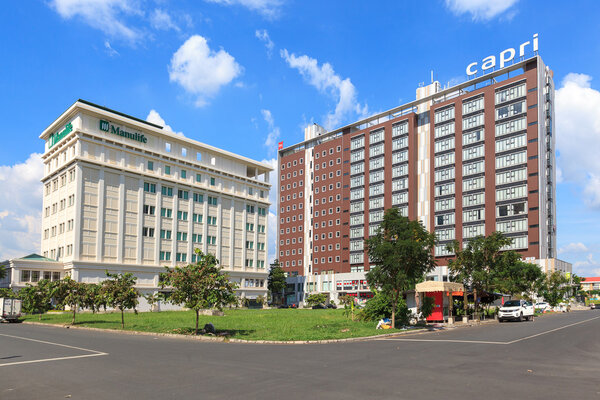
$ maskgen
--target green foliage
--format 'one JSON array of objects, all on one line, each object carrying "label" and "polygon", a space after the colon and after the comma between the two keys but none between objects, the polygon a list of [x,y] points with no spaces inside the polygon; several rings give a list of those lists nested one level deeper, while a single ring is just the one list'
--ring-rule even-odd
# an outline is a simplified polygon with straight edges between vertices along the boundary
[{"label": "green foliage", "polygon": [[6,277],[7,273],[6,267],[4,265],[0,265],[0,279],[4,279]]},{"label": "green foliage", "polygon": [[436,266],[432,251],[435,243],[435,235],[428,232],[419,221],[412,221],[400,215],[397,209],[390,207],[385,213],[383,221],[378,230],[376,235],[365,241],[369,256],[374,267],[365,275],[372,288],[376,288],[384,292],[389,296],[392,306],[392,323],[395,327],[395,313],[404,292],[413,288],[430,271]]},{"label": "green foliage", "polygon": [[259,295],[255,300],[257,304],[258,304],[262,306],[264,305],[265,301],[265,297],[261,295]]},{"label": "green foliage", "polygon": [[275,296],[280,296],[282,292],[286,287],[286,280],[285,273],[278,260],[276,259],[271,265],[269,272],[268,279],[268,289],[270,292],[272,297],[272,301],[275,301]]},{"label": "green foliage", "polygon": [[42,314],[53,308],[51,303],[55,285],[50,281],[46,279],[42,279],[35,285],[28,284],[20,290],[19,295],[23,302],[22,307],[23,311],[30,314]]},{"label": "green foliage", "polygon": [[59,300],[61,305],[70,307],[72,311],[72,319],[71,324],[75,324],[75,319],[76,313],[79,307],[83,307],[85,303],[87,294],[86,285],[85,283],[80,283],[73,280],[70,276],[67,276],[58,282],[55,294],[55,300]]},{"label": "green foliage", "polygon": [[161,298],[160,294],[152,292],[151,293],[147,293],[143,296],[147,302],[150,307],[150,311],[152,312],[153,306],[158,303],[161,299]]},{"label": "green foliage", "polygon": [[107,303],[105,294],[102,286],[98,284],[85,284],[85,295],[82,307],[90,309],[94,313],[100,310],[100,306],[106,308]]},{"label": "green foliage", "polygon": [[9,288],[0,288],[0,298],[20,298],[18,293]]},{"label": "green foliage", "polygon": [[340,303],[340,304],[344,306],[344,314],[346,317],[350,316],[351,320],[354,321],[355,317],[354,313],[355,307],[355,298],[351,296],[345,295],[341,296],[340,295],[338,299]]},{"label": "green foliage", "polygon": [[557,271],[547,275],[541,293],[545,300],[553,307],[557,306],[563,299],[565,295],[568,290],[568,285],[567,287],[568,280],[561,272]]},{"label": "green foliage", "polygon": [[421,300],[421,305],[419,310],[421,314],[423,319],[427,318],[433,313],[435,305],[435,300],[433,297],[427,296],[423,296]]},{"label": "green foliage", "polygon": [[222,268],[217,266],[218,260],[211,254],[203,254],[199,249],[195,249],[198,256],[198,262],[184,267],[176,267],[173,269],[166,268],[166,272],[161,274],[162,278],[161,287],[163,288],[168,286],[172,288],[171,295],[169,301],[175,304],[182,304],[187,308],[194,310],[196,314],[196,334],[198,334],[198,323],[199,311],[202,309],[216,308],[220,310],[227,305],[236,303],[238,301],[234,291],[237,287],[237,284],[230,282],[228,274],[222,272]]},{"label": "green foliage", "polygon": [[537,265],[521,261],[521,255],[513,251],[508,251],[502,254],[497,270],[492,272],[495,274],[494,281],[495,290],[513,296],[522,294],[526,299],[531,300],[541,289],[544,283],[545,275]]},{"label": "green foliage", "polygon": [[310,295],[306,298],[306,302],[310,307],[317,305],[326,303],[327,297],[324,293],[316,293]]},{"label": "green foliage", "polygon": [[124,310],[129,309],[133,309],[136,314],[137,312],[136,307],[139,303],[139,294],[135,288],[134,288],[137,278],[130,273],[126,273],[112,274],[106,271],[106,274],[109,279],[102,282],[102,290],[106,299],[106,303],[112,307],[121,311],[121,324],[124,329]]},{"label": "green foliage", "polygon": [[477,293],[481,294],[484,291],[491,291],[494,285],[496,276],[502,265],[514,259],[514,252],[508,252],[506,261],[501,253],[502,248],[511,244],[513,239],[504,236],[501,232],[494,232],[487,237],[481,236],[477,237],[469,241],[465,247],[461,249],[461,244],[455,240],[451,244],[447,245],[447,249],[455,254],[455,259],[449,260],[448,264],[451,280],[456,282],[460,282],[464,284],[466,288],[471,287],[475,294],[475,313],[478,309]]},{"label": "green foliage", "polygon": [[370,298],[365,305],[361,310],[361,319],[372,321],[377,321],[383,318],[390,318],[392,313],[392,307],[391,300],[388,294],[379,291],[374,294],[374,297]]}]

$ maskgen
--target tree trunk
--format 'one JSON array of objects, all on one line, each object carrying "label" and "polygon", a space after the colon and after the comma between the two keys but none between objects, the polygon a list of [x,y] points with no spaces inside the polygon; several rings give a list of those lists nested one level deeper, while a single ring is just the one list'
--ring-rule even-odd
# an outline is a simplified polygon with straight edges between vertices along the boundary
[{"label": "tree trunk", "polygon": [[121,317],[122,329],[124,329],[124,311],[121,307]]},{"label": "tree trunk", "polygon": [[198,335],[198,331],[199,317],[199,309],[197,309],[195,310],[196,316],[195,331],[195,335]]},{"label": "tree trunk", "polygon": [[75,321],[75,316],[77,308],[76,304],[75,306],[74,304],[73,309],[72,321],[71,325],[74,325]]},{"label": "tree trunk", "polygon": [[477,289],[474,288],[473,290],[474,298],[474,320],[476,319],[480,319],[478,317],[478,306],[477,293]]},{"label": "tree trunk", "polygon": [[464,291],[464,300],[463,298],[464,304],[463,303],[464,312],[464,316],[468,318],[468,295],[466,287],[466,285],[465,284]]},{"label": "tree trunk", "polygon": [[38,315],[38,320],[41,321],[41,317],[42,313],[40,312]]}]

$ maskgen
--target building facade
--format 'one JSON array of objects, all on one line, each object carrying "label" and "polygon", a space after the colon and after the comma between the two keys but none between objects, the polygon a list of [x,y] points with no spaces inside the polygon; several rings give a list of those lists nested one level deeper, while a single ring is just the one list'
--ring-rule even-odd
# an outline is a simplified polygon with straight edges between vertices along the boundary
[{"label": "building facade", "polygon": [[[137,286],[143,292],[156,292],[159,287],[159,274],[167,267],[196,262],[195,248],[214,255],[233,280],[238,283],[240,296],[251,298],[266,294],[267,262],[267,226],[270,166],[166,131],[162,127],[79,99],[39,136],[45,142],[44,161],[42,230],[41,251],[42,257],[58,261],[62,277],[66,273],[79,282],[98,282],[105,278],[105,272],[132,272],[137,278]],[[22,272],[14,287],[24,284],[23,280],[32,281],[33,274]]]},{"label": "building facade", "polygon": [[306,128],[304,142],[279,150],[279,194],[278,259],[290,276],[302,276],[289,281],[293,291],[288,301],[301,301],[307,292],[325,292],[335,299],[342,293],[365,298],[371,296],[364,275],[370,267],[363,241],[376,232],[386,209],[396,206],[402,215],[420,220],[427,229],[436,234],[438,241],[435,251],[438,267],[427,279],[443,281],[448,279],[448,260],[453,256],[445,248],[453,239],[463,243],[477,236],[499,231],[514,239],[510,249],[518,250],[527,261],[552,260],[556,255],[555,154],[554,123],[554,87],[552,71],[535,55],[453,87],[444,88],[437,82],[418,87],[415,101],[329,132],[315,125]]}]

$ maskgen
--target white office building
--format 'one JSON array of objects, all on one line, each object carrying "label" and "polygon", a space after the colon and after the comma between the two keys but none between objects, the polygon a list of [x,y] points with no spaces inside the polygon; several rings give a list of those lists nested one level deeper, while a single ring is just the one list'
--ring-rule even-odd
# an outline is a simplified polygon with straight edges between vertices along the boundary
[{"label": "white office building", "polygon": [[[99,282],[105,278],[107,272],[132,272],[137,278],[137,286],[141,293],[159,291],[159,274],[165,267],[196,262],[195,248],[215,255],[232,280],[239,284],[239,295],[248,299],[267,294],[267,226],[270,166],[166,131],[160,126],[79,99],[39,135],[45,142],[44,161],[41,257],[29,267],[23,262],[11,263],[10,286],[16,288],[43,278],[45,272],[60,272],[62,278],[66,273],[79,282]],[[57,260],[43,263],[41,259]]]}]

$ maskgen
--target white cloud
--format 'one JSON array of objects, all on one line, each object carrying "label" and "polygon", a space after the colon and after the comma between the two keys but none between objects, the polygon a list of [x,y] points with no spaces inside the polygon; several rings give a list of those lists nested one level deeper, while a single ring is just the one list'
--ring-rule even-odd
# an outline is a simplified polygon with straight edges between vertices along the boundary
[{"label": "white cloud", "polygon": [[256,30],[255,32],[255,36],[261,41],[265,43],[265,46],[267,50],[267,54],[269,58],[272,56],[272,52],[274,48],[274,43],[270,38],[268,32],[264,29],[262,30]]},{"label": "white cloud", "polygon": [[165,130],[176,134],[180,136],[186,136],[181,132],[176,132],[170,127],[172,126],[167,125],[165,121],[156,110],[152,109],[151,109],[147,117],[146,116],[146,121],[152,123],[162,126]]},{"label": "white cloud", "polygon": [[587,247],[582,243],[580,242],[576,242],[578,243],[570,243],[565,246],[561,247],[558,251],[558,254],[567,253],[576,253],[587,252],[589,251]]},{"label": "white cloud", "polygon": [[592,208],[600,208],[600,156],[600,111],[600,92],[591,88],[591,76],[583,74],[569,73],[562,82],[562,86],[556,91],[555,98],[557,158],[557,162],[561,172],[561,180],[565,182],[572,182],[583,186],[584,202]]},{"label": "white cloud", "polygon": [[576,262],[573,265],[573,272],[579,276],[596,276],[600,275],[600,262],[595,260],[592,253],[589,253],[585,260]]},{"label": "white cloud", "polygon": [[236,5],[240,5],[245,7],[251,10],[259,13],[268,19],[276,19],[280,14],[280,8],[283,2],[282,0],[204,0],[210,2],[220,4],[228,6]]},{"label": "white cloud", "polygon": [[0,260],[23,256],[34,252],[40,253],[41,225],[42,197],[43,193],[40,180],[43,175],[43,165],[40,154],[32,153],[25,162],[12,165],[0,165],[0,187],[5,188],[0,193]]},{"label": "white cloud", "polygon": [[454,14],[459,15],[467,13],[471,14],[473,21],[485,21],[490,20],[497,16],[502,14],[513,6],[519,0],[446,0],[446,5]]},{"label": "white cloud", "polygon": [[290,67],[297,69],[308,83],[318,89],[320,92],[328,94],[337,100],[337,104],[334,111],[326,116],[324,124],[325,128],[330,129],[338,127],[348,117],[352,116],[365,117],[368,113],[368,105],[358,104],[356,90],[349,78],[343,79],[335,73],[334,69],[329,63],[325,63],[319,66],[317,60],[306,55],[297,56],[294,54],[289,54],[287,50],[283,49],[280,53]]},{"label": "white cloud", "polygon": [[262,109],[261,112],[265,121],[267,122],[269,128],[269,132],[265,141],[264,144],[268,149],[268,151],[271,155],[275,150],[275,147],[280,136],[280,131],[279,127],[275,127],[274,120],[270,111],[266,109]]},{"label": "white cloud", "polygon": [[242,68],[231,55],[222,49],[215,51],[210,49],[205,38],[198,35],[193,35],[173,54],[169,68],[169,76],[171,81],[179,84],[189,93],[196,96],[196,106],[201,107],[207,104],[208,99],[217,94],[221,87],[230,83],[242,73]]},{"label": "white cloud", "polygon": [[105,48],[107,51],[108,55],[112,57],[112,56],[119,55],[119,53],[114,49],[112,47],[109,41],[107,40],[105,40],[104,44]]},{"label": "white cloud", "polygon": [[110,37],[124,40],[133,43],[138,41],[142,36],[142,32],[138,29],[131,26],[125,21],[126,17],[134,15],[138,16],[143,14],[138,6],[137,1],[131,0],[52,0],[50,4],[61,17],[65,19],[73,19],[84,23],[103,32]]},{"label": "white cloud", "polygon": [[271,264],[277,256],[277,240],[278,218],[277,202],[278,196],[277,173],[277,166],[278,162],[276,157],[271,159],[263,159],[262,162],[270,165],[274,170],[269,177],[269,182],[272,186],[269,195],[269,201],[271,204],[269,211],[268,222],[268,263]]},{"label": "white cloud", "polygon": [[180,28],[175,24],[170,16],[167,11],[159,9],[155,9],[150,17],[150,21],[151,25],[154,29],[161,30],[170,30],[172,29],[176,31],[180,31]]}]

